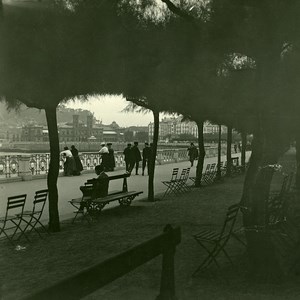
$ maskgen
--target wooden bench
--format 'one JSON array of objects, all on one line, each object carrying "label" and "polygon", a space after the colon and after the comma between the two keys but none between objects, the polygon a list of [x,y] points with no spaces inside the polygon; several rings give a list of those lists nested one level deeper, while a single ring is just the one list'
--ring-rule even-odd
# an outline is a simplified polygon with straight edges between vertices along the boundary
[{"label": "wooden bench", "polygon": [[[95,198],[90,197],[92,196],[87,196],[83,193],[83,197],[73,199],[69,201],[72,206],[76,208],[75,215],[73,223],[79,214],[83,215],[83,217],[91,216],[93,217],[98,216],[102,209],[109,203],[114,201],[118,201],[121,206],[129,206],[134,199],[139,195],[143,193],[143,191],[128,191],[127,179],[131,175],[128,173],[124,173],[124,174],[109,176],[108,179],[109,182],[113,180],[123,179],[122,190],[113,191],[109,192],[107,196],[103,197]],[[98,179],[92,178],[94,179],[88,179],[84,185],[93,189],[93,182]],[[84,208],[82,211],[82,206]]]}]

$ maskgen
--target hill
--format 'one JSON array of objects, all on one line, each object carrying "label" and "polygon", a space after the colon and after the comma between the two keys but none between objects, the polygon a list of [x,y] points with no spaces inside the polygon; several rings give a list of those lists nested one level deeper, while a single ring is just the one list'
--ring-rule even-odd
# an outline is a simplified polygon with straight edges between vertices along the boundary
[{"label": "hill", "polygon": [[[17,110],[7,110],[6,103],[0,102],[0,126],[2,130],[5,128],[20,127],[25,124],[32,123],[39,125],[46,125],[46,118],[44,110],[40,110],[33,108],[29,108],[23,105]],[[86,123],[87,114],[91,114],[91,112],[87,110],[77,109],[68,108],[63,105],[60,105],[57,111],[57,115],[58,123],[71,122],[74,114],[79,115],[79,120]]]}]

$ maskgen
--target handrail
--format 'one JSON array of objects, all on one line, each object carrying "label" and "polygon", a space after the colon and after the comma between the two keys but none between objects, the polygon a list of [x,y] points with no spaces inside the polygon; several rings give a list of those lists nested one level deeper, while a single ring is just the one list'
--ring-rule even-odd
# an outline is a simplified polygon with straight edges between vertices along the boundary
[{"label": "handrail", "polygon": [[171,299],[175,299],[174,261],[175,250],[181,239],[181,231],[180,227],[171,228],[171,225],[166,225],[163,233],[126,251],[93,266],[61,281],[51,286],[31,295],[27,296],[24,300],[53,300],[60,299],[69,300],[80,299],[88,295],[118,278],[130,272],[139,266],[144,264],[150,260],[161,254],[163,254],[161,280],[160,293],[157,299],[162,300]]}]

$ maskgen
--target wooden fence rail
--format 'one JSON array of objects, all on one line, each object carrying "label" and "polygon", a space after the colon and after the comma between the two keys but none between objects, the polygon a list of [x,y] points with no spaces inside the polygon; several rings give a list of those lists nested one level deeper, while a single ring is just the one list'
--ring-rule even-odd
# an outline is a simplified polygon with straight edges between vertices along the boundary
[{"label": "wooden fence rail", "polygon": [[181,231],[180,227],[173,228],[167,224],[163,233],[124,252],[80,272],[36,293],[24,298],[24,300],[41,300],[60,299],[69,300],[80,299],[88,295],[129,272],[151,260],[162,253],[162,267],[160,293],[156,299],[163,300],[167,300],[176,299],[175,294],[174,263],[174,258],[176,246],[181,242]]}]

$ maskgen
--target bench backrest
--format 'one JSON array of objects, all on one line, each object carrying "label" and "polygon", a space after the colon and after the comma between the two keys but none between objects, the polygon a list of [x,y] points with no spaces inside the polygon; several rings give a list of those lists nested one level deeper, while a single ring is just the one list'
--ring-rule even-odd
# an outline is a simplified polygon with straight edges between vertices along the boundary
[{"label": "bench backrest", "polygon": [[[128,192],[127,178],[131,176],[130,175],[129,173],[125,173],[123,174],[108,176],[108,184],[109,186],[109,182],[113,180],[123,179],[122,190],[122,192]],[[94,178],[92,179],[88,179],[86,183],[85,182],[86,187],[88,185],[92,185],[94,187],[95,184],[94,183],[96,179]]]}]

